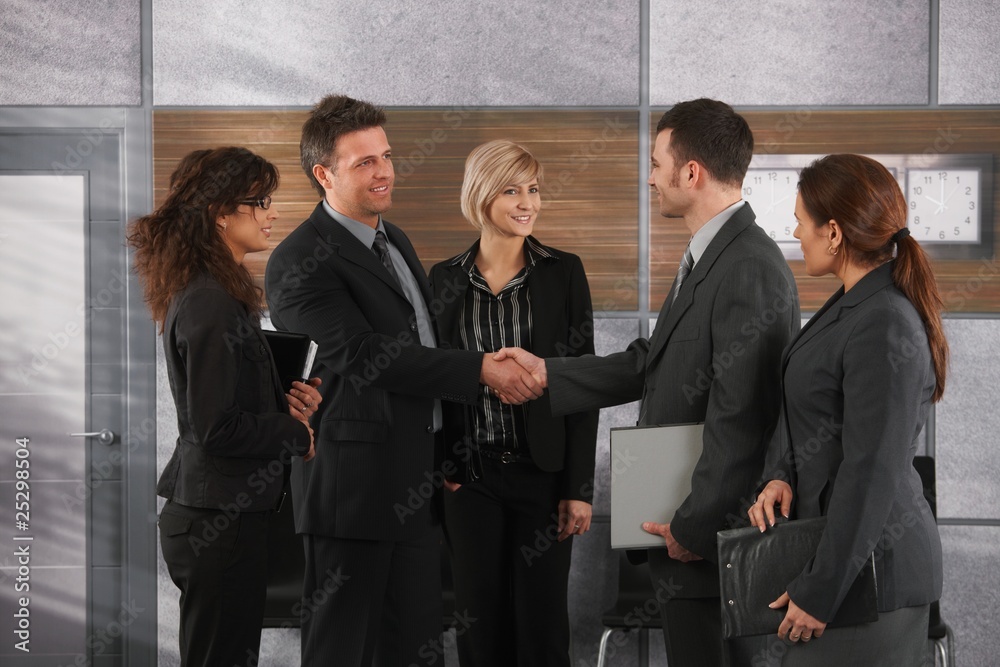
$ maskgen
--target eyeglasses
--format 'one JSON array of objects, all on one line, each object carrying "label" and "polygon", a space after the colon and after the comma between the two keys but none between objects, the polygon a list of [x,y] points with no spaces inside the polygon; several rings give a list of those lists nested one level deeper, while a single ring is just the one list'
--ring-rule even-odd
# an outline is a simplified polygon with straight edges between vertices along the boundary
[{"label": "eyeglasses", "polygon": [[267,210],[270,206],[272,202],[272,198],[268,195],[258,199],[246,200],[241,201],[240,204],[249,205],[255,206],[264,210]]}]

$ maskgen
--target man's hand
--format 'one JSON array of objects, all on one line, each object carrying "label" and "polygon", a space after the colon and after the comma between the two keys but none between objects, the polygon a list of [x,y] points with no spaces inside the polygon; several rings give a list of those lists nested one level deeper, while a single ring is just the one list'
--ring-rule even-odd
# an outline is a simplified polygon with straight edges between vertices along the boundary
[{"label": "man's hand", "polygon": [[664,524],[660,524],[653,522],[646,522],[642,524],[642,529],[646,532],[664,537],[668,551],[669,556],[674,559],[683,562],[702,560],[702,557],[688,550],[684,547],[672,536],[669,523]]},{"label": "man's hand", "polygon": [[486,354],[483,359],[480,382],[496,392],[504,403],[519,404],[540,397],[544,392],[543,386],[514,360],[496,361],[492,355]]},{"label": "man's hand", "polygon": [[532,375],[541,387],[547,388],[547,372],[545,360],[519,347],[510,347],[499,350],[493,357],[494,360],[499,361],[506,359],[514,359],[518,364]]}]

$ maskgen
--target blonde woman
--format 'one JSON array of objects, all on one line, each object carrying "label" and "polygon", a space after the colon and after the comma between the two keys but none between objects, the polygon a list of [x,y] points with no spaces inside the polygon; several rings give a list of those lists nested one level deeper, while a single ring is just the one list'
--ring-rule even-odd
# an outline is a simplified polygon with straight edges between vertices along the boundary
[{"label": "blonde woman", "polygon": [[[547,395],[520,407],[504,404],[491,389],[482,386],[475,406],[446,405],[444,436],[447,450],[444,471],[451,476],[444,499],[446,536],[452,553],[457,607],[479,620],[457,639],[462,667],[527,665],[569,666],[569,627],[566,603],[572,536],[585,534],[590,528],[597,421],[597,410],[553,418]],[[437,319],[440,345],[491,353],[510,346],[523,347],[542,357],[594,354],[590,289],[579,257],[542,245],[531,235],[540,211],[541,165],[525,148],[509,141],[492,141],[475,148],[467,159],[461,197],[462,213],[481,235],[468,251],[433,267],[430,276],[435,296],[444,309]]]}]

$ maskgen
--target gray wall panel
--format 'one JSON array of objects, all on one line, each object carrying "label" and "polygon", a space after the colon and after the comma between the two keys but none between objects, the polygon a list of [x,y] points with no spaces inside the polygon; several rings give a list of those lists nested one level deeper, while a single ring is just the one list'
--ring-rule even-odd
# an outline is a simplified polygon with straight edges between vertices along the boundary
[{"label": "gray wall panel", "polygon": [[1000,31],[1000,7],[995,0],[949,0],[940,4],[939,55],[939,101],[943,104],[1000,104],[1000,51],[997,47],[997,36]]},{"label": "gray wall panel", "polygon": [[942,618],[951,626],[956,638],[955,663],[959,665],[979,666],[996,665],[1000,649],[1000,636],[988,629],[996,627],[997,610],[1000,603],[1000,571],[997,567],[996,545],[1000,542],[1000,526],[941,526],[940,530],[943,546],[944,576],[944,588],[941,604]]},{"label": "gray wall panel", "polygon": [[[634,426],[638,418],[638,402],[601,409],[596,453],[595,472],[595,490],[593,511],[595,515],[610,515],[610,474],[611,470],[610,449],[610,431],[611,427]],[[621,319],[602,319],[595,319],[595,346],[597,354],[602,356],[622,351],[639,336],[639,329],[637,320]]]},{"label": "gray wall panel", "polygon": [[57,0],[4,0],[0,21],[0,105],[141,105],[140,0],[105,0],[101,2],[74,3]]},{"label": "gray wall panel", "polygon": [[997,342],[1000,338],[1000,320],[947,319],[944,325],[951,349],[951,364],[944,397],[936,409],[936,453],[938,500],[938,515],[944,518],[1000,518],[1000,491],[996,479],[996,472],[1000,467],[1000,450],[997,446],[997,435],[1000,431],[1000,359],[997,354]]},{"label": "gray wall panel", "polygon": [[310,105],[327,92],[341,92],[388,105],[636,105],[639,99],[639,1],[589,3],[582,12],[579,3],[564,0],[542,3],[523,1],[471,5],[453,0],[430,3],[410,0],[388,3],[307,0],[295,4],[274,0],[203,3],[192,0],[153,0],[155,105]]},{"label": "gray wall panel", "polygon": [[681,100],[707,96],[739,105],[924,104],[928,102],[929,4],[926,0],[902,0],[888,4],[853,0],[833,3],[780,0],[764,3],[694,3],[677,0],[650,0],[650,102],[654,105],[669,105]]}]

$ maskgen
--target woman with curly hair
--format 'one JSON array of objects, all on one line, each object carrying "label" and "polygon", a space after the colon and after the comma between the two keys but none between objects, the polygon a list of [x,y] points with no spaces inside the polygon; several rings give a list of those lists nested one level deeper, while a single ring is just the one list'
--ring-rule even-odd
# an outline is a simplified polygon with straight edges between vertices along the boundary
[{"label": "woman with curly hair", "polygon": [[159,480],[156,493],[167,499],[159,518],[161,549],[172,580],[180,590],[180,663],[186,667],[244,664],[258,653],[266,592],[268,516],[285,494],[283,469],[294,455],[314,456],[313,434],[307,420],[321,400],[314,381],[281,388],[266,339],[260,331],[261,294],[242,262],[246,254],[268,249],[271,226],[278,214],[270,199],[280,178],[274,165],[244,148],[229,147],[196,151],[184,157],[170,179],[170,191],[159,209],[133,222],[127,241],[135,250],[135,264],[154,320],[160,325],[171,390],[177,410],[179,435],[176,447]]}]

